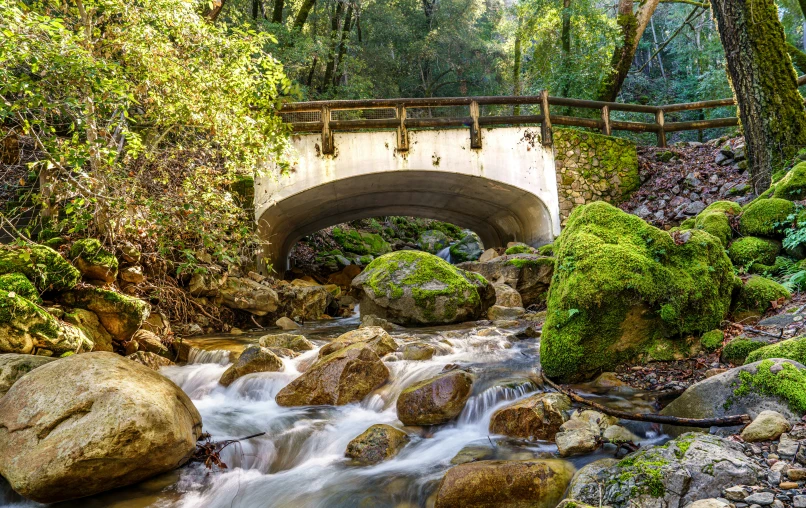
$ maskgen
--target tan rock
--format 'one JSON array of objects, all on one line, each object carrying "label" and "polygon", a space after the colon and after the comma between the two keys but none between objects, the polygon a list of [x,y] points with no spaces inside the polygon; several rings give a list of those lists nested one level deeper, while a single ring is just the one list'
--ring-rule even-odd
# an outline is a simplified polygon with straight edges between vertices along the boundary
[{"label": "tan rock", "polygon": [[460,370],[455,370],[417,383],[404,389],[399,396],[396,404],[398,418],[406,425],[433,425],[445,423],[457,417],[461,412],[470,396],[474,378],[470,373]]},{"label": "tan rock", "polygon": [[767,441],[776,439],[785,432],[789,431],[792,427],[788,420],[782,415],[775,411],[765,410],[758,414],[754,420],[741,432],[742,439],[748,442],[752,442]]},{"label": "tan rock", "polygon": [[299,325],[288,317],[282,317],[275,321],[275,325],[284,330],[295,330],[300,328],[300,325]]},{"label": "tan rock", "polygon": [[29,372],[41,366],[56,360],[55,358],[25,354],[10,354],[0,354],[0,399],[10,389],[12,385]]},{"label": "tan rock", "polygon": [[163,367],[175,365],[171,360],[151,352],[142,351],[138,351],[127,356],[127,358],[153,370],[158,371]]},{"label": "tan rock", "polygon": [[571,409],[571,402],[567,396],[557,393],[540,393],[497,410],[491,417],[489,429],[491,433],[530,439],[553,440],[560,427],[566,420],[564,411]]},{"label": "tan rock", "polygon": [[391,458],[398,454],[403,447],[408,443],[409,439],[408,435],[404,432],[392,426],[383,424],[378,424],[370,427],[364,432],[352,440],[348,445],[346,451],[346,456],[362,464],[375,464]]},{"label": "tan rock", "polygon": [[278,372],[284,370],[284,365],[281,359],[268,349],[257,345],[253,345],[246,348],[240,355],[233,365],[230,366],[221,376],[219,383],[224,386],[228,386],[237,379],[248,374],[263,372]]},{"label": "tan rock", "polygon": [[285,348],[297,352],[303,352],[312,350],[315,348],[314,344],[307,340],[303,335],[287,333],[283,333],[281,334],[265,335],[259,339],[259,344],[264,347],[271,348]]},{"label": "tan rock", "polygon": [[523,307],[522,298],[518,292],[507,284],[497,283],[492,285],[495,289],[496,299],[495,305],[503,307],[514,307],[519,308]]},{"label": "tan rock", "polygon": [[383,328],[376,326],[370,326],[347,332],[343,334],[321,348],[318,356],[323,357],[348,346],[359,343],[364,343],[370,346],[379,357],[382,357],[389,353],[396,351],[398,347],[396,342]]},{"label": "tan rock", "polygon": [[93,351],[102,351],[113,352],[112,342],[113,340],[109,333],[102,325],[96,314],[88,310],[76,308],[64,313],[63,320],[81,329],[94,344]]}]

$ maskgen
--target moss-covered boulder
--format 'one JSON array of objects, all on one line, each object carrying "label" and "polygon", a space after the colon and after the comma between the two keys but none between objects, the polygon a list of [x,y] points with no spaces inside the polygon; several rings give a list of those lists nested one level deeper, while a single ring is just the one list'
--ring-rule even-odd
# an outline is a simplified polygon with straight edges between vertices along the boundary
[{"label": "moss-covered boulder", "polygon": [[[703,333],[718,327],[728,311],[734,286],[733,268],[720,241],[705,231],[695,230],[677,232],[672,236],[604,202],[596,202],[576,208],[568,220],[565,230],[555,243],[557,257],[552,284],[549,291],[547,315],[541,342],[541,363],[547,375],[565,380],[590,378],[602,371],[612,371],[619,364],[645,354],[649,360],[659,340]],[[661,350],[669,350],[668,343]]]},{"label": "moss-covered boulder", "polygon": [[70,251],[70,257],[75,265],[86,279],[102,281],[106,283],[111,283],[116,280],[118,272],[118,261],[114,254],[106,250],[97,239],[91,238],[78,240],[72,244]]},{"label": "moss-covered boulder", "polygon": [[295,352],[303,352],[313,350],[315,347],[313,343],[306,339],[303,335],[287,333],[280,334],[266,335],[259,339],[259,344],[264,347],[269,348],[281,348],[288,349]]},{"label": "moss-covered boulder", "polygon": [[773,197],[793,201],[806,199],[806,162],[801,162],[796,165],[782,178],[773,185]]},{"label": "moss-covered boulder", "polygon": [[728,250],[728,254],[734,265],[746,267],[757,263],[765,265],[771,265],[775,263],[776,258],[781,250],[781,242],[771,239],[749,236],[736,239],[732,242]]},{"label": "moss-covered boulder", "polygon": [[748,354],[746,361],[750,363],[765,359],[777,358],[790,359],[802,364],[806,364],[806,336],[800,336],[769,345],[756,349]]},{"label": "moss-covered boulder", "polygon": [[433,254],[437,254],[437,253],[450,245],[450,240],[444,232],[437,230],[427,230],[420,233],[417,243],[420,248],[424,251]]},{"label": "moss-covered boulder", "polygon": [[20,246],[12,246],[0,245],[0,275],[11,273],[22,273],[32,282],[40,292],[51,291],[63,291],[71,289],[76,286],[81,276],[80,272],[57,252],[50,248],[42,245]]},{"label": "moss-covered boulder", "polygon": [[570,462],[559,460],[542,460],[535,459],[510,461],[494,460],[486,460],[461,464],[448,470],[440,483],[436,496],[435,508],[474,507],[553,508],[560,502],[575,471],[574,467]]},{"label": "moss-covered boulder", "polygon": [[376,256],[391,252],[391,247],[380,235],[373,233],[361,232],[354,230],[347,230],[337,227],[332,230],[332,237],[339,245],[343,251],[354,253],[360,255],[371,255]]},{"label": "moss-covered boulder", "polygon": [[536,439],[553,441],[562,424],[566,421],[565,412],[571,409],[571,401],[566,395],[558,393],[540,393],[508,405],[494,412],[490,419],[489,429],[490,433],[528,439]]},{"label": "moss-covered boulder", "polygon": [[733,339],[724,346],[721,356],[723,362],[735,365],[740,365],[744,364],[746,359],[751,352],[763,347],[767,344],[759,339],[752,339],[740,336]]},{"label": "moss-covered boulder", "polygon": [[93,344],[83,331],[76,327],[60,321],[34,303],[22,297],[4,290],[0,290],[0,353],[10,353],[39,354],[45,356],[60,356],[66,353],[75,353],[92,351]]},{"label": "moss-covered boulder", "polygon": [[257,345],[253,345],[248,347],[241,353],[236,361],[224,372],[219,380],[219,385],[228,386],[238,379],[249,374],[264,372],[279,372],[283,370],[284,366],[281,359],[268,349]]},{"label": "moss-covered boulder", "polygon": [[746,206],[740,218],[740,233],[745,236],[763,236],[776,237],[785,227],[788,217],[794,213],[795,207],[792,202],[784,199],[776,198],[768,199],[757,199]]},{"label": "moss-covered boulder", "polygon": [[724,334],[721,330],[718,329],[707,332],[701,337],[700,342],[704,350],[708,352],[713,352],[717,350],[722,346],[724,338]]},{"label": "moss-covered boulder", "polygon": [[342,405],[360,401],[389,378],[389,371],[371,347],[364,343],[358,343],[337,351],[323,358],[299,377],[279,391],[275,399],[280,406],[330,405]]},{"label": "moss-covered boulder", "polygon": [[536,254],[538,253],[537,249],[531,247],[525,244],[521,243],[516,244],[511,246],[506,249],[505,253],[506,255],[523,254]]},{"label": "moss-covered boulder", "polygon": [[9,273],[7,274],[0,275],[0,289],[5,291],[12,292],[35,303],[40,304],[42,301],[39,292],[27,277],[21,273]]},{"label": "moss-covered boulder", "polygon": [[359,275],[352,282],[352,287],[360,292],[362,314],[371,314],[400,325],[426,325],[447,324],[479,319],[495,301],[495,291],[491,284],[480,275],[462,270],[433,255],[417,251],[398,251],[377,258]]},{"label": "moss-covered boulder", "polygon": [[483,244],[479,238],[475,233],[469,233],[459,241],[451,245],[449,252],[450,252],[451,262],[457,263],[476,260],[480,257],[484,250]]},{"label": "moss-covered boulder", "polygon": [[26,354],[0,354],[0,397],[1,399],[16,381],[29,372],[45,364],[56,360],[56,358]]},{"label": "moss-covered boulder", "polygon": [[66,322],[75,326],[83,331],[94,344],[93,351],[102,351],[113,352],[112,337],[109,333],[103,326],[95,313],[84,309],[76,308],[66,310],[62,318]]},{"label": "moss-covered boulder", "polygon": [[520,294],[523,308],[533,305],[541,305],[545,303],[555,268],[555,258],[532,254],[512,254],[498,257],[487,262],[477,261],[458,264],[459,268],[481,274],[485,279],[496,284],[505,284],[516,290]]},{"label": "moss-covered boulder", "polygon": [[474,379],[473,375],[462,370],[456,370],[416,383],[404,389],[399,396],[396,405],[398,418],[406,425],[434,425],[446,423],[457,417],[461,412],[470,396]]},{"label": "moss-covered boulder", "polygon": [[734,313],[747,313],[760,315],[767,311],[772,305],[772,303],[781,299],[787,299],[791,298],[791,293],[779,283],[761,276],[755,275],[745,281],[739,293],[734,306]]},{"label": "moss-covered boulder", "polygon": [[742,210],[741,206],[734,202],[728,201],[717,201],[705,208],[695,219],[693,227],[699,229],[706,231],[720,240],[724,247],[728,245],[732,239],[733,233],[730,223],[732,217],[740,214]]},{"label": "moss-covered boulder", "polygon": [[344,348],[357,343],[362,343],[366,344],[381,358],[386,355],[397,350],[398,346],[394,339],[380,326],[369,326],[350,331],[343,334],[321,348],[319,352],[319,357],[324,357]]},{"label": "moss-covered boulder", "polygon": [[398,454],[409,441],[408,434],[392,426],[383,424],[378,424],[370,427],[364,432],[352,440],[348,444],[345,455],[360,464],[375,464],[392,458]]},{"label": "moss-covered boulder", "polygon": [[118,341],[128,340],[140,327],[150,314],[150,306],[144,301],[112,291],[93,287],[72,290],[62,294],[61,299],[66,305],[91,311],[97,315],[104,328]]}]

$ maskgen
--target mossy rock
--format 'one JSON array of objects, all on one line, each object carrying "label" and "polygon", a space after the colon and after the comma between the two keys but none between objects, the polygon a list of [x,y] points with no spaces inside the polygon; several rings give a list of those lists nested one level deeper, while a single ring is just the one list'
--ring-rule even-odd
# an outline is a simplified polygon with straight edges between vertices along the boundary
[{"label": "mossy rock", "polygon": [[552,243],[541,246],[537,250],[538,254],[542,256],[546,256],[553,257],[554,255],[554,247],[553,243]]},{"label": "mossy rock", "polygon": [[541,343],[541,363],[547,375],[563,380],[589,379],[601,371],[612,371],[621,363],[635,359],[654,345],[658,339],[698,335],[718,327],[729,310],[734,281],[732,266],[719,240],[705,231],[693,230],[675,233],[676,238],[602,201],[577,207],[572,213],[562,234],[554,244],[557,257],[552,283],[549,291],[547,315]]},{"label": "mossy rock", "polygon": [[68,352],[87,352],[92,350],[93,342],[78,328],[58,320],[36,304],[18,295],[0,289],[0,353],[39,354],[45,356],[59,356]]},{"label": "mossy rock", "polygon": [[64,313],[63,318],[64,321],[73,325],[82,330],[94,344],[93,351],[102,351],[113,352],[112,337],[103,326],[95,313],[84,309],[74,308],[76,309],[70,309]]},{"label": "mossy rock", "polygon": [[781,358],[793,360],[802,364],[806,364],[806,336],[800,336],[769,345],[756,349],[747,355],[746,361],[749,363],[765,359],[777,358]]},{"label": "mossy rock", "polygon": [[727,246],[732,238],[733,234],[730,224],[730,217],[741,214],[741,206],[736,203],[729,201],[718,201],[713,203],[703,210],[695,219],[693,228],[704,230],[717,238],[722,242],[723,246]]},{"label": "mossy rock", "polygon": [[444,232],[437,230],[427,230],[420,233],[418,240],[418,246],[424,251],[432,254],[436,254],[443,249],[450,245],[450,239]]},{"label": "mossy rock", "polygon": [[420,325],[447,324],[479,319],[495,301],[495,291],[491,284],[480,275],[462,270],[431,254],[417,251],[398,251],[377,258],[359,275],[352,282],[352,286],[361,292],[361,314],[371,314],[400,325]]},{"label": "mossy rock", "polygon": [[11,273],[21,273],[27,277],[40,292],[53,291],[63,291],[71,289],[76,286],[81,276],[80,272],[74,267],[56,251],[48,247],[40,245],[24,246],[12,246],[0,245],[0,275]]},{"label": "mossy rock", "polygon": [[777,198],[757,199],[746,206],[740,218],[740,231],[743,236],[766,236],[773,237],[780,236],[781,231],[785,229],[788,217],[794,213],[795,207],[792,202],[784,199]]},{"label": "mossy rock", "polygon": [[449,252],[450,252],[451,262],[458,263],[477,260],[480,257],[484,250],[483,244],[479,238],[475,233],[469,233],[458,242],[451,245]]},{"label": "mossy rock", "polygon": [[387,253],[391,251],[391,246],[378,234],[373,233],[361,232],[354,230],[347,230],[337,227],[332,230],[333,239],[341,246],[342,250],[360,255],[369,255],[378,256]]},{"label": "mossy rock", "polygon": [[537,250],[525,244],[517,244],[510,247],[506,249],[505,253],[506,255],[525,254],[533,254],[538,253]]},{"label": "mossy rock", "polygon": [[80,308],[94,312],[98,317],[104,328],[118,341],[125,341],[133,336],[150,314],[150,306],[142,300],[104,289],[91,287],[69,291],[61,295],[62,302],[72,307]]},{"label": "mossy rock", "polygon": [[244,350],[239,356],[237,360],[224,372],[219,380],[219,385],[228,386],[238,379],[249,374],[265,372],[278,372],[283,371],[284,367],[282,360],[267,348],[256,345],[251,345]]},{"label": "mossy rock", "polygon": [[724,346],[721,356],[721,360],[726,363],[737,365],[741,365],[745,363],[746,359],[750,353],[765,346],[765,342],[758,340],[753,340],[746,337],[737,337]]},{"label": "mossy rock", "polygon": [[735,306],[734,312],[748,312],[756,313],[760,315],[767,311],[771,306],[773,301],[777,301],[781,298],[787,299],[791,298],[791,293],[779,283],[761,276],[755,275],[749,278],[743,285],[739,293]]},{"label": "mossy rock", "polygon": [[801,162],[796,165],[779,180],[774,185],[773,197],[788,200],[801,200],[806,199],[806,162]]},{"label": "mossy rock", "polygon": [[37,289],[26,276],[20,273],[7,273],[9,274],[0,275],[0,289],[10,292],[13,292],[26,299],[37,304],[41,304],[42,300]]},{"label": "mossy rock", "polygon": [[104,249],[99,241],[93,238],[79,240],[73,243],[70,250],[70,256],[74,263],[85,278],[93,280],[97,280],[109,283],[114,282],[117,277],[118,269],[118,260],[112,253]]},{"label": "mossy rock", "polygon": [[728,254],[732,262],[737,266],[747,266],[757,263],[764,265],[772,265],[776,259],[781,250],[781,242],[775,240],[750,236],[746,236],[733,241],[728,249]]},{"label": "mossy rock", "polygon": [[719,349],[722,345],[724,338],[724,334],[721,330],[717,329],[705,333],[701,338],[700,342],[703,348],[704,349],[709,352],[713,352]]}]

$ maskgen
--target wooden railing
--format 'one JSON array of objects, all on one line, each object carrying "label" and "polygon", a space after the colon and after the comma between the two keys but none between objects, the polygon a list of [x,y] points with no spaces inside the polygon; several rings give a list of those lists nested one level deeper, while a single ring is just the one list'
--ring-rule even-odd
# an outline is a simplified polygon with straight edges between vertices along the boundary
[{"label": "wooden railing", "polygon": [[[666,113],[711,109],[735,105],[734,98],[657,106],[631,104],[553,97],[544,91],[535,96],[497,96],[319,101],[284,104],[279,112],[286,122],[290,123],[295,133],[322,132],[322,154],[334,154],[333,131],[344,131],[397,129],[397,151],[407,151],[409,147],[408,129],[469,127],[471,148],[482,148],[481,128],[497,126],[541,125],[541,142],[546,146],[552,146],[552,125],[574,126],[596,129],[607,135],[616,130],[656,134],[658,146],[665,147],[667,133],[737,126],[740,121],[736,116],[702,120],[665,122]],[[653,114],[655,119],[651,122],[624,121],[610,119],[613,111]],[[551,107],[595,110],[599,112],[588,117],[552,114]],[[449,115],[435,114],[436,110],[450,108]],[[806,84],[806,75],[798,78],[798,85]],[[501,109],[506,109],[506,114],[501,114]],[[527,114],[520,114],[524,108]]]}]

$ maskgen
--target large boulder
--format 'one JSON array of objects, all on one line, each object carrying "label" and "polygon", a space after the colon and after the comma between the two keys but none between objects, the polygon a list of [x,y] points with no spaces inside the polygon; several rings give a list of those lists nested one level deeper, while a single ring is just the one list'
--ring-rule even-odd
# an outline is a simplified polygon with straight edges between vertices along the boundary
[{"label": "large boulder", "polygon": [[259,344],[264,347],[269,348],[280,348],[289,349],[295,352],[303,352],[312,350],[316,347],[302,335],[289,333],[280,333],[282,334],[265,335],[259,339]]},{"label": "large boulder", "polygon": [[276,396],[276,402],[281,406],[330,405],[342,405],[354,402],[358,402],[388,379],[389,371],[370,345],[358,343],[337,351],[321,359],[303,374],[282,389]]},{"label": "large boulder", "polygon": [[489,429],[491,433],[521,438],[546,440],[553,441],[555,436],[566,419],[564,412],[571,409],[571,401],[566,395],[557,393],[539,393],[506,406],[494,412],[490,419]]},{"label": "large boulder", "polygon": [[109,333],[103,326],[95,313],[84,309],[77,308],[75,309],[66,310],[63,316],[64,321],[75,326],[83,331],[86,335],[94,344],[93,351],[106,351],[113,352],[112,341],[112,337]]},{"label": "large boulder", "polygon": [[76,286],[81,276],[78,270],[74,267],[56,251],[43,245],[22,246],[12,246],[0,245],[0,275],[10,273],[23,273],[41,292],[48,291],[63,291],[71,289]]},{"label": "large boulder", "polygon": [[406,388],[400,393],[396,405],[398,418],[406,425],[435,425],[445,423],[459,416],[471,394],[474,378],[470,373],[460,370],[455,370],[420,382]]},{"label": "large boulder", "polygon": [[491,284],[480,275],[464,271],[431,254],[415,251],[398,251],[377,258],[359,275],[352,281],[352,286],[361,293],[361,314],[371,314],[400,325],[430,325],[447,324],[479,319],[495,301],[495,291]]},{"label": "large boulder", "polygon": [[[763,411],[767,410],[779,412],[792,423],[797,423],[806,411],[806,367],[794,361],[779,359],[766,359],[729,370],[721,374],[707,378],[690,386],[685,392],[662,410],[661,414],[687,418],[716,418],[732,415],[747,414],[753,419]],[[709,429],[698,429],[676,426],[665,426],[664,430],[673,436],[689,431],[705,431]],[[739,431],[742,426],[711,428],[712,433],[728,436]]]},{"label": "large boulder", "polygon": [[534,304],[540,304],[545,303],[554,271],[555,261],[554,257],[547,257],[534,254],[515,254],[496,257],[489,261],[484,262],[478,261],[463,263],[457,266],[462,269],[478,273],[488,280],[496,284],[505,284],[518,292],[522,300],[522,306],[527,307]]},{"label": "large boulder", "polygon": [[116,280],[118,272],[118,260],[112,253],[104,249],[98,240],[90,238],[76,241],[71,247],[70,252],[70,257],[75,265],[86,279],[97,280],[107,283],[111,283]]},{"label": "large boulder", "polygon": [[10,292],[0,290],[0,353],[10,353],[37,354],[45,356],[59,356],[66,353],[78,353],[92,351],[93,343],[81,329],[67,323],[60,321],[37,305],[22,297]]},{"label": "large boulder", "polygon": [[486,460],[461,464],[448,470],[440,483],[436,497],[435,508],[469,507],[554,508],[561,500],[575,470],[574,466],[568,462],[559,460],[515,460],[511,461]]},{"label": "large boulder", "polygon": [[263,316],[275,312],[280,304],[277,292],[271,288],[247,278],[229,277],[223,283],[218,292],[222,298],[224,305],[232,309],[243,310],[257,316]]},{"label": "large boulder", "polygon": [[787,218],[794,213],[795,205],[790,201],[778,198],[771,198],[769,199],[757,199],[746,206],[740,218],[740,231],[743,236],[762,236],[773,237],[782,236],[782,231],[786,228]]},{"label": "large boulder", "polygon": [[278,306],[274,314],[278,316],[282,315],[294,319],[299,318],[303,320],[313,320],[322,318],[333,299],[333,295],[328,289],[328,287],[315,284],[302,286],[289,284],[281,286],[277,289],[277,296],[279,300]]},{"label": "large boulder", "polygon": [[142,300],[112,291],[94,287],[83,287],[61,294],[61,301],[69,306],[88,310],[95,313],[103,326],[117,341],[127,341],[141,326],[148,317],[150,312],[150,306]]},{"label": "large boulder", "polygon": [[282,360],[269,349],[257,345],[253,345],[246,348],[240,355],[233,365],[230,366],[221,376],[219,383],[224,386],[229,386],[237,379],[246,375],[261,372],[278,372],[283,370],[284,366]]},{"label": "large boulder", "polygon": [[444,232],[437,230],[427,230],[420,233],[417,243],[421,250],[432,254],[436,254],[443,249],[449,246],[450,240]]},{"label": "large boulder", "polygon": [[764,238],[750,236],[746,236],[737,239],[732,242],[728,250],[728,254],[732,262],[737,266],[749,266],[752,264],[761,264],[766,266],[773,265],[782,247],[780,241]]},{"label": "large boulder", "polygon": [[716,436],[700,434],[686,434],[662,446],[650,447],[631,454],[613,465],[602,467],[598,464],[587,471],[581,470],[571,483],[569,491],[576,501],[596,506],[611,506],[615,508],[625,508],[634,506],[655,507],[683,507],[698,499],[721,496],[723,489],[737,485],[755,485],[761,469],[751,458],[746,456],[741,445]]},{"label": "large boulder", "polygon": [[39,367],[55,360],[55,358],[25,354],[0,354],[0,399],[22,376]]},{"label": "large boulder", "polygon": [[403,447],[408,443],[409,438],[406,433],[392,426],[383,424],[378,424],[370,427],[360,435],[349,442],[346,451],[346,456],[362,464],[375,464],[391,458],[398,454]]},{"label": "large boulder", "polygon": [[192,456],[201,433],[201,417],[186,394],[171,381],[146,367],[112,353],[98,352],[72,356],[40,367],[21,378],[0,401],[0,473],[19,494],[38,502],[49,503],[73,499],[132,484],[178,467]]},{"label": "large boulder", "polygon": [[467,234],[458,242],[451,245],[449,250],[451,260],[456,263],[476,260],[480,257],[484,250],[483,245],[480,239],[475,233],[467,232]]},{"label": "large boulder", "polygon": [[377,326],[368,326],[370,327],[361,328],[344,333],[320,349],[319,356],[323,357],[344,348],[357,343],[365,343],[381,358],[386,355],[397,350],[398,346],[394,339],[382,328]]},{"label": "large boulder", "polygon": [[596,202],[576,208],[572,213],[562,234],[554,244],[557,257],[555,274],[549,291],[547,315],[541,342],[541,363],[547,375],[564,381],[590,378],[603,371],[611,371],[621,363],[638,359],[661,359],[654,355],[672,356],[670,350],[680,349],[683,355],[689,354],[687,344],[670,338],[701,333],[717,328],[729,310],[734,283],[733,268],[719,240],[703,230],[676,232],[674,236],[604,202]]}]

